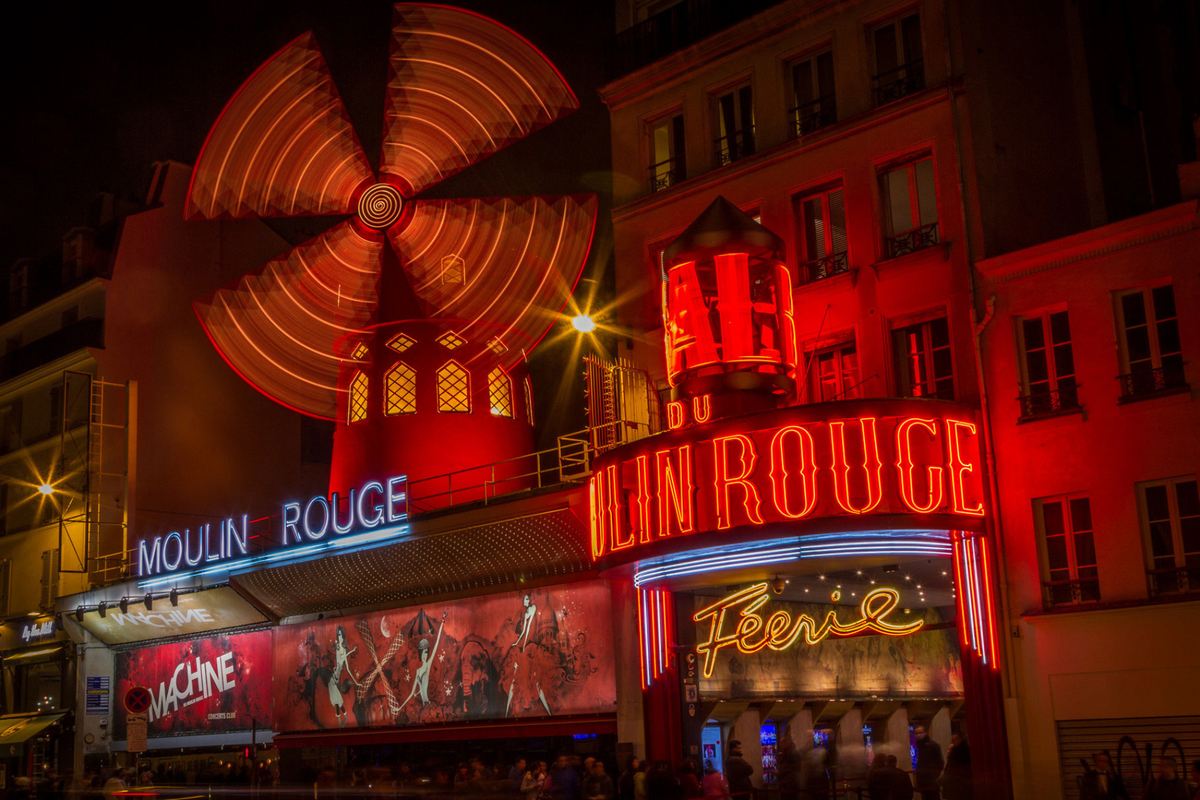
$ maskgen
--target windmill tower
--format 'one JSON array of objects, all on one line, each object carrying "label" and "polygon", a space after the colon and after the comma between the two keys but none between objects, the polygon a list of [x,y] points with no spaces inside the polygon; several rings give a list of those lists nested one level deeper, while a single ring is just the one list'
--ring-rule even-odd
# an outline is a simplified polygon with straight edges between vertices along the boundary
[{"label": "windmill tower", "polygon": [[237,90],[215,123],[195,165],[187,203],[188,218],[217,219],[324,215],[343,218],[321,234],[195,304],[197,315],[217,350],[246,381],[275,401],[309,415],[337,421],[330,490],[343,492],[368,480],[404,474],[412,481],[497,462],[532,452],[534,414],[525,356],[545,334],[570,295],[586,260],[596,216],[594,196],[424,200],[421,192],[578,108],[578,101],[554,66],[524,38],[490,19],[461,9],[400,3],[395,6],[384,111],[384,139],[377,174],[369,165],[313,35],[304,34],[271,57]]}]

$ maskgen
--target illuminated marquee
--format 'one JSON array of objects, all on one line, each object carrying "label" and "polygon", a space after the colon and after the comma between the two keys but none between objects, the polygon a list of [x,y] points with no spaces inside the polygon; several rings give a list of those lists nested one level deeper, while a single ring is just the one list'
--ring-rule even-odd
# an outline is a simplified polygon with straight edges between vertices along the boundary
[{"label": "illuminated marquee", "polygon": [[[884,619],[899,605],[899,592],[891,588],[878,588],[866,594],[860,605],[861,618],[845,624],[836,618],[836,610],[830,610],[819,625],[813,617],[802,613],[794,619],[786,610],[775,611],[765,621],[758,612],[768,600],[768,584],[764,582],[732,594],[695,613],[692,619],[697,622],[710,621],[708,639],[695,647],[697,652],[704,657],[703,677],[711,677],[719,650],[728,647],[736,647],[740,653],[750,655],[767,648],[778,651],[791,647],[802,639],[806,644],[815,645],[829,636],[851,636],[868,632],[892,636],[910,635],[921,629],[925,623],[923,619],[904,624],[891,624]],[[729,612],[740,607],[731,622]]]},{"label": "illuminated marquee", "polygon": [[[676,431],[636,442],[597,459],[590,489],[591,546],[594,559],[638,549],[659,541],[692,534],[840,516],[941,514],[959,518],[965,528],[984,514],[982,474],[977,427],[969,410],[945,404],[885,400],[892,410],[918,413],[815,417],[828,411],[818,406],[801,406]],[[858,403],[837,405],[839,412],[867,407]]]},{"label": "illuminated marquee", "polygon": [[[352,489],[344,500],[336,491],[327,498],[322,495],[313,496],[305,503],[291,502],[283,504],[281,539],[276,545],[286,556],[287,548],[297,545],[311,545],[328,540],[346,544],[368,534],[384,534],[406,519],[406,477],[394,477],[384,481],[369,481],[358,489]],[[139,541],[138,550],[138,574],[143,577],[163,573],[174,573],[182,569],[215,570],[226,568],[231,560],[250,556],[248,515],[242,515],[240,524],[233,518],[222,521],[215,532],[211,524],[200,525],[194,533],[189,529]]]}]

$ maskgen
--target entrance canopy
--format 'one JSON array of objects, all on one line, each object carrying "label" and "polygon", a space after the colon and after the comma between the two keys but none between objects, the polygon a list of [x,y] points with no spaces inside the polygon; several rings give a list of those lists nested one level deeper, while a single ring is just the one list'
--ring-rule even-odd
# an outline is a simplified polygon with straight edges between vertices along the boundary
[{"label": "entrance canopy", "polygon": [[41,734],[48,727],[64,717],[64,713],[41,715],[7,715],[0,718],[0,757],[15,757],[23,754],[25,743]]}]

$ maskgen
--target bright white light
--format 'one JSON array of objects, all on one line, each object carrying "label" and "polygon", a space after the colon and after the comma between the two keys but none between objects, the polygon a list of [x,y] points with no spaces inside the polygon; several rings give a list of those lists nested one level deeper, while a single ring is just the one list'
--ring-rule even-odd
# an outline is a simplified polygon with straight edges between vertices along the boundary
[{"label": "bright white light", "polygon": [[592,332],[596,327],[595,321],[589,315],[581,314],[574,317],[571,321],[574,328],[581,333],[585,333]]},{"label": "bright white light", "polygon": [[53,489],[48,483],[44,483],[38,487],[38,491],[44,495],[49,495],[53,493]]}]

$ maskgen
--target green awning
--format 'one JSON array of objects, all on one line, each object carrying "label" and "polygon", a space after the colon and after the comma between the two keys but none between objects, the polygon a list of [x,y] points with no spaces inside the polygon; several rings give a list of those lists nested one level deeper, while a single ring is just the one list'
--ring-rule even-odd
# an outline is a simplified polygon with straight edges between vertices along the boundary
[{"label": "green awning", "polygon": [[60,713],[40,715],[14,715],[0,716],[0,757],[14,757],[22,754],[24,743],[40,734],[45,728],[61,719],[66,714]]}]

